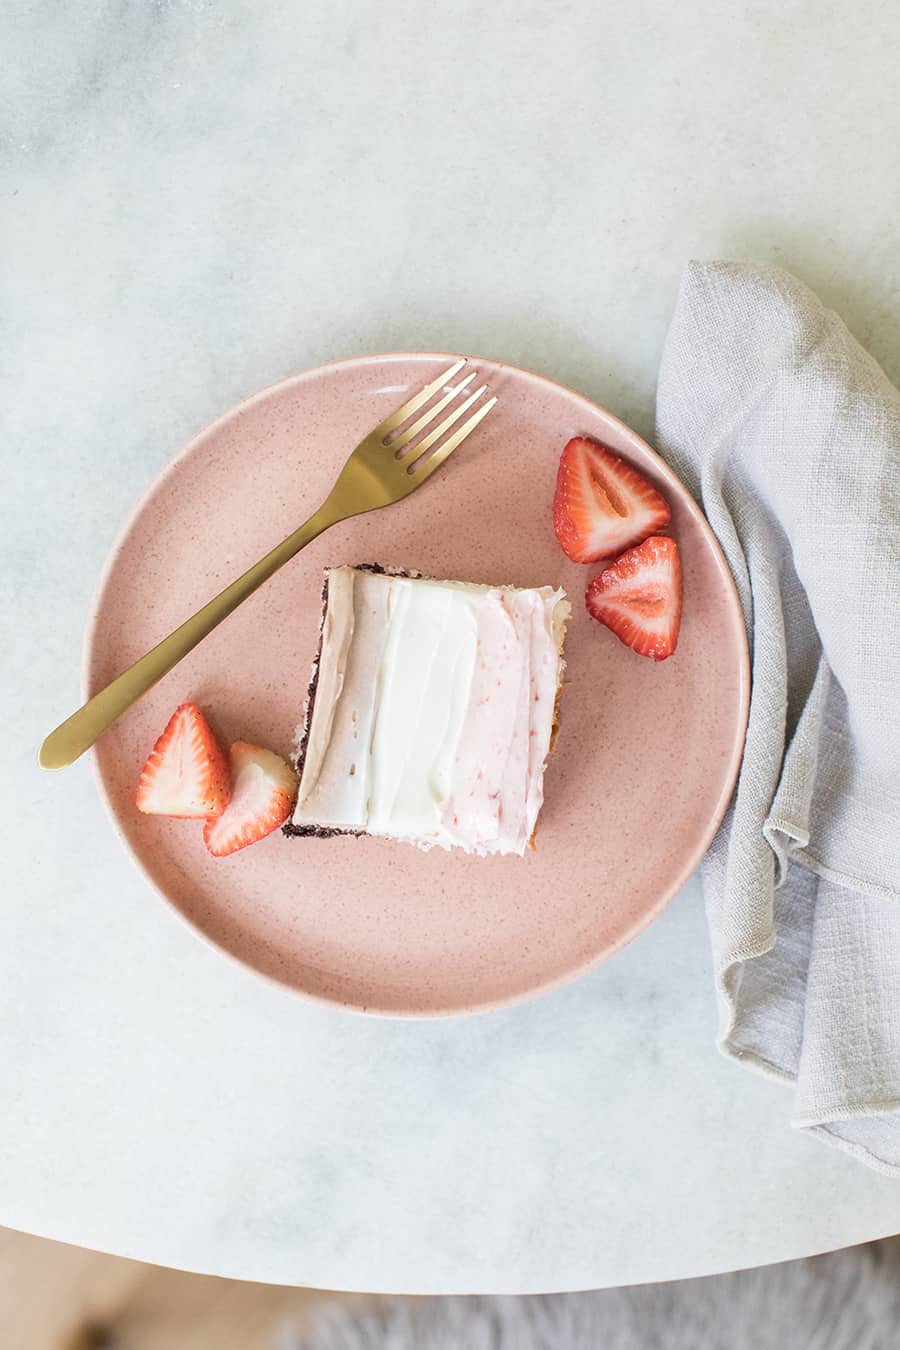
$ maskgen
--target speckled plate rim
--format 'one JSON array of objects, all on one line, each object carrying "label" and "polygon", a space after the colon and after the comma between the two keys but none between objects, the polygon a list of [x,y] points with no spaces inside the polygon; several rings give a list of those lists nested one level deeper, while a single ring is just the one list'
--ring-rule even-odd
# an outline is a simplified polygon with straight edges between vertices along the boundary
[{"label": "speckled plate rim", "polygon": [[[439,1009],[385,1009],[369,1003],[364,1007],[301,988],[259,968],[218,943],[186,915],[157,882],[131,846],[117,816],[101,770],[96,750],[91,748],[88,757],[104,810],[132,863],[150,887],[187,928],[221,956],[272,985],[311,1002],[352,1013],[390,1020],[432,1020],[489,1012],[526,1002],[566,985],[599,966],[627,946],[657,918],[692,875],[713,840],[731,798],[742,761],[750,701],[751,672],[748,639],[735,583],[720,545],[701,507],[664,459],[632,428],[596,401],[544,375],[495,358],[468,354],[465,360],[505,369],[602,415],[651,458],[660,479],[676,490],[709,544],[736,623],[740,718],[721,792],[704,831],[672,881],[634,923],[600,953],[575,964],[569,969],[512,996]],[[100,573],[88,614],[83,643],[80,680],[83,699],[90,698],[90,668],[107,586],[124,543],[152,496],[209,434],[247,408],[276,392],[299,386],[331,369],[376,365],[386,362],[454,362],[460,358],[460,352],[391,351],[336,359],[281,378],[240,399],[195,432],[152,478],[118,529]]]}]

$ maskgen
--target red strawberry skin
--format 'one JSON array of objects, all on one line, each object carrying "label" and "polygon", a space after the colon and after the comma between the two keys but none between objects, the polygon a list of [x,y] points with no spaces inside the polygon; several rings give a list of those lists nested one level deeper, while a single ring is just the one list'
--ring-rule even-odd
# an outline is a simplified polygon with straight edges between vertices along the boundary
[{"label": "red strawberry skin", "polygon": [[229,748],[229,761],[233,783],[231,799],[223,814],[207,821],[204,827],[204,841],[209,852],[216,857],[228,856],[260,840],[280,827],[291,812],[297,793],[297,776],[286,761],[273,752],[242,741],[237,741]]},{"label": "red strawberry skin", "polygon": [[677,545],[672,539],[657,536],[628,551],[593,579],[586,593],[586,605],[591,616],[610,629],[625,644],[641,655],[660,661],[669,658],[676,650],[682,609],[682,569]]},{"label": "red strawberry skin", "polygon": [[183,818],[202,818],[221,815],[230,799],[231,777],[227,761],[204,715],[194,703],[186,702],[178,707],[155,744],[141,772],[136,795],[137,808],[144,813]]},{"label": "red strawberry skin", "polygon": [[578,563],[588,563],[616,555],[667,526],[671,518],[670,508],[664,498],[639,472],[610,449],[587,437],[574,437],[566,444],[560,460],[553,506],[554,529],[559,543],[569,558]]}]

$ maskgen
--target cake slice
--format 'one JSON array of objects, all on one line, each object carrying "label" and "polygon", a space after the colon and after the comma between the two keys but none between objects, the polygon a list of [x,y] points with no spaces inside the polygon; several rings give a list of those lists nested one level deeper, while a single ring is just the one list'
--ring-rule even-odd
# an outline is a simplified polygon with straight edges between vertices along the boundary
[{"label": "cake slice", "polygon": [[543,798],[543,776],[554,733],[563,667],[562,646],[570,607],[561,589],[498,587],[432,579],[374,568],[344,566],[327,570],[320,646],[298,742],[299,797],[291,820],[284,827],[286,835],[369,834],[427,846],[458,847],[477,854],[523,854],[532,839]]}]

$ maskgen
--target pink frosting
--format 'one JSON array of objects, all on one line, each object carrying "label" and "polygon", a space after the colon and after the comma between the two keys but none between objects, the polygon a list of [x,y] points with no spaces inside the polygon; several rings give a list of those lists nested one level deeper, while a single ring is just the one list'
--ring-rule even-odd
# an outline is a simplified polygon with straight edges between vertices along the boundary
[{"label": "pink frosting", "polygon": [[471,846],[489,851],[523,848],[533,832],[542,801],[543,764],[549,752],[559,673],[558,642],[551,628],[549,606],[533,592],[489,592],[478,609],[477,652],[467,712],[451,775],[451,789],[443,810],[442,823],[449,834],[462,838]]}]

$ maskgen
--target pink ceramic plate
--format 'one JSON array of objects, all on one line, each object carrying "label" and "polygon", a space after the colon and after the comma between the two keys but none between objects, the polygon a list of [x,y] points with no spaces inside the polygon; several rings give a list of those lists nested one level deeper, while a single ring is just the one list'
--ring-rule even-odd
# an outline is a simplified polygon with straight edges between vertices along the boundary
[{"label": "pink ceramic plate", "polygon": [[[392,1015],[433,1015],[496,1007],[564,982],[615,952],[656,916],[698,863],[723,813],[739,766],[748,701],[748,651],[736,596],[721,553],[700,511],[663,461],[627,427],[590,401],[538,376],[485,359],[476,361],[500,404],[433,481],[399,505],[343,524],[320,538],[226,622],[100,740],[95,757],[102,791],[127,846],[153,885],[205,937],[253,968],[309,996]],[[547,773],[535,853],[525,858],[477,858],[368,839],[287,840],[279,833],[229,859],[215,860],[205,852],[200,824],[141,816],[134,807],[135,784],[146,753],[177,703],[190,697],[203,707],[224,743],[239,737],[289,753],[302,711],[318,634],[322,567],[370,560],[443,577],[522,585],[563,584],[572,601],[561,731]],[[166,469],[134,511],[107,564],[87,642],[84,682],[92,694],[297,525],[324,498],[345,455],[369,429],[454,359],[446,355],[390,355],[347,360],[287,379],[233,408],[196,437]],[[618,450],[655,481],[670,501],[684,568],[684,615],[677,654],[659,666],[632,653],[585,614],[583,592],[595,570],[569,563],[553,537],[551,507],[558,457],[568,437],[589,433]]]}]

